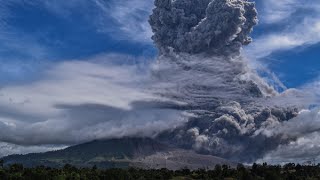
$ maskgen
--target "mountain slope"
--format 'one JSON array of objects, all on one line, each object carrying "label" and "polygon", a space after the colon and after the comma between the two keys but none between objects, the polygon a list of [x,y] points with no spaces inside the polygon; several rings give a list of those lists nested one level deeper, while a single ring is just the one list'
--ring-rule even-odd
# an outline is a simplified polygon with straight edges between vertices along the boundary
[{"label": "mountain slope", "polygon": [[192,151],[188,151],[171,147],[148,138],[124,138],[120,139],[98,140],[74,146],[61,150],[42,153],[38,153],[23,155],[13,155],[2,158],[7,165],[15,163],[19,163],[29,167],[32,167],[42,165],[54,167],[61,167],[66,164],[70,164],[81,167],[89,167],[95,165],[101,168],[125,168],[129,167],[150,168],[166,168],[175,170],[188,167],[189,169],[208,168],[212,168],[217,164],[226,164],[234,167],[236,164],[217,157],[197,154]]}]

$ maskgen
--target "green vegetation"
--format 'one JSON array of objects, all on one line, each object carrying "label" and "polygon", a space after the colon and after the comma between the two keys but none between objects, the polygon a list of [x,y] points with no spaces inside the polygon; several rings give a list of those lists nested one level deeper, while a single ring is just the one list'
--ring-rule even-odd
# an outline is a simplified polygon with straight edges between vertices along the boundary
[{"label": "green vegetation", "polygon": [[313,180],[320,179],[320,165],[314,166],[305,166],[292,164],[288,164],[284,166],[275,166],[264,164],[261,165],[255,164],[251,167],[246,167],[242,165],[238,165],[238,167],[234,169],[225,165],[221,166],[217,166],[212,170],[201,170],[191,171],[187,169],[176,171],[171,171],[166,169],[154,170],[146,170],[130,168],[131,169],[99,169],[95,166],[91,168],[77,168],[68,164],[59,169],[42,166],[34,168],[26,168],[19,164],[13,164],[9,166],[3,167],[3,160],[0,163],[0,179],[4,180],[77,180],[150,180],[154,179],[163,180],[169,179],[176,180],[200,179],[202,180],[208,179],[217,180],[291,180]]}]

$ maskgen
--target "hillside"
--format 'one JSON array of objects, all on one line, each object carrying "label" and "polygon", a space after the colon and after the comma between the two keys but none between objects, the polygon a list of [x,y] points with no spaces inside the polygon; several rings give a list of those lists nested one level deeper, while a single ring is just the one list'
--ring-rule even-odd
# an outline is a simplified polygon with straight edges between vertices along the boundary
[{"label": "hillside", "polygon": [[61,150],[42,153],[36,153],[24,155],[13,155],[5,157],[3,159],[6,165],[18,163],[28,167],[33,167],[43,165],[53,167],[61,167],[68,163],[80,167],[90,167],[95,165],[101,168],[118,168],[137,167],[147,169],[153,168],[154,169],[166,168],[174,170],[180,169],[188,167],[189,169],[208,168],[212,168],[217,164],[226,164],[232,166],[237,165],[221,158],[213,156],[196,154],[195,152],[170,147],[166,145],[149,138],[123,138],[121,139],[98,140],[74,146]]}]

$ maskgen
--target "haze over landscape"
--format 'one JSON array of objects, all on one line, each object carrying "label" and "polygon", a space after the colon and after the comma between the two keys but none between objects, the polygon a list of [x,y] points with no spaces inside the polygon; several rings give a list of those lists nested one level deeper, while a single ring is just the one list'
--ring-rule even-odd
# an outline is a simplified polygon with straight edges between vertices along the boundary
[{"label": "haze over landscape", "polygon": [[[276,0],[253,1],[241,0],[129,0],[90,0],[44,1],[0,0],[0,156],[9,161],[25,163],[31,165],[45,162],[50,165],[57,165],[59,158],[78,165],[90,165],[119,158],[118,164],[125,163],[139,167],[153,167],[155,158],[162,168],[171,165],[172,169],[193,164],[190,168],[211,167],[221,162],[234,166],[236,162],[249,164],[267,162],[272,164],[320,162],[319,68],[320,16],[320,2],[316,1]],[[27,156],[4,156],[52,151],[61,149],[65,150]]]}]

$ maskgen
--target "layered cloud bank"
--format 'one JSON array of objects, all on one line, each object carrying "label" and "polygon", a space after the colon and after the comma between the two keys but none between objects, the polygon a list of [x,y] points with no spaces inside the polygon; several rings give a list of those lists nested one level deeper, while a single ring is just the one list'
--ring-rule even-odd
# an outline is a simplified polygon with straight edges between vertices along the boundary
[{"label": "layered cloud bank", "polygon": [[170,103],[174,104],[177,102],[171,102],[163,98],[158,98],[149,92],[147,88],[149,82],[148,73],[139,71],[139,67],[126,65],[120,66],[111,64],[112,59],[124,59],[125,57],[117,55],[109,55],[97,60],[91,60],[90,62],[78,61],[64,62],[47,71],[40,80],[30,84],[15,86],[9,86],[5,87],[0,90],[0,141],[5,142],[22,145],[40,145],[49,144],[62,145],[60,144],[70,145],[102,138],[118,137],[135,135],[146,136],[153,136],[162,131],[179,125],[186,121],[186,115],[179,111],[171,108]]}]

